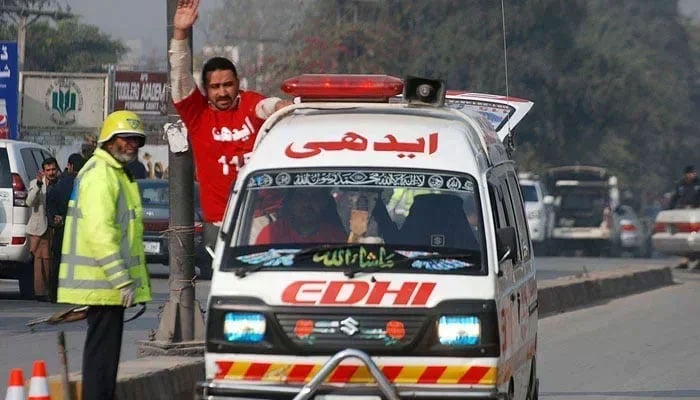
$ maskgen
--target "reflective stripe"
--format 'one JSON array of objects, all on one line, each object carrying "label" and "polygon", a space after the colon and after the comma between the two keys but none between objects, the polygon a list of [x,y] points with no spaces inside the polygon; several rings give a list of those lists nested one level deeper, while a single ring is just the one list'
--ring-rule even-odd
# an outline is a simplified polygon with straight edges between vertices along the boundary
[{"label": "reflective stripe", "polygon": [[63,278],[59,280],[59,287],[65,289],[113,289],[113,286],[108,281],[96,280],[78,280],[71,278]]},{"label": "reflective stripe", "polygon": [[[60,286],[65,289],[85,289],[89,288],[102,289],[115,289],[111,282],[107,281],[99,281],[87,279],[76,279],[73,275],[67,276],[69,277],[59,279]],[[133,278],[128,278],[134,281],[134,287],[135,289],[139,288],[143,286],[143,277],[138,276]]]},{"label": "reflective stripe", "polygon": [[119,276],[115,278],[113,278],[109,276],[108,277],[109,282],[111,283],[113,287],[120,287],[132,280],[129,276],[129,273],[125,271],[124,273],[119,272]]},{"label": "reflective stripe", "polygon": [[121,262],[109,267],[104,269],[105,274],[108,278],[121,272],[126,270],[125,266],[123,262]]},{"label": "reflective stripe", "polygon": [[[110,263],[121,259],[120,254],[116,253],[111,255],[101,258],[103,259],[96,260],[96,265],[105,265]],[[91,265],[93,264],[88,264]]]},{"label": "reflective stripe", "polygon": [[71,216],[77,219],[78,218],[83,218],[82,211],[76,207],[69,207],[68,211],[67,212],[67,216]]}]

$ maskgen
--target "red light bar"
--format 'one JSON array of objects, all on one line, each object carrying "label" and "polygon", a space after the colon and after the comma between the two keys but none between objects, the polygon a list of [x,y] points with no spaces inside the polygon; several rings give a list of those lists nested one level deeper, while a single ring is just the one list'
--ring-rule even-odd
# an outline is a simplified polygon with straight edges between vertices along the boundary
[{"label": "red light bar", "polygon": [[398,78],[386,75],[318,74],[304,74],[284,81],[281,87],[284,92],[290,95],[304,99],[387,99],[403,92],[403,81]]}]

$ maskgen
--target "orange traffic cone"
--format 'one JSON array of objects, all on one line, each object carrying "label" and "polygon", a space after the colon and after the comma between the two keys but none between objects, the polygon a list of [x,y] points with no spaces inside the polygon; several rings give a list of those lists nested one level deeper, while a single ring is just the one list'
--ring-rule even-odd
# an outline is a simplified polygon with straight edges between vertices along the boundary
[{"label": "orange traffic cone", "polygon": [[16,368],[10,371],[9,380],[5,400],[24,400],[24,384],[23,373],[22,369]]},{"label": "orange traffic cone", "polygon": [[36,360],[33,365],[33,370],[29,388],[28,399],[26,400],[50,400],[49,388],[45,362],[42,360]]}]

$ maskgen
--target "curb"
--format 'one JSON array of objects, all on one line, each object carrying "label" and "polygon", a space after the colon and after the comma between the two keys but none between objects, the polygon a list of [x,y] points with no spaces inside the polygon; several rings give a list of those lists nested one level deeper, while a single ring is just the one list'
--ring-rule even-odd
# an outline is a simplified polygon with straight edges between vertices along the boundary
[{"label": "curb", "polygon": [[[538,289],[539,318],[543,318],[551,315],[580,308],[614,298],[621,297],[673,284],[672,271],[670,267],[627,267],[610,271],[596,272],[577,277],[566,277],[539,282]],[[150,356],[120,363],[118,376],[116,400],[192,400],[197,383],[204,380],[204,360],[202,356],[193,357],[175,356]],[[49,378],[51,400],[63,400],[60,375],[54,375]],[[70,374],[72,400],[80,400],[81,374],[75,372]]]},{"label": "curb", "polygon": [[566,277],[545,281],[538,283],[538,291],[539,317],[541,318],[587,306],[604,301],[662,287],[673,284],[673,277],[671,268],[666,266],[657,266],[653,267],[629,267],[608,271],[595,272],[579,277]]}]

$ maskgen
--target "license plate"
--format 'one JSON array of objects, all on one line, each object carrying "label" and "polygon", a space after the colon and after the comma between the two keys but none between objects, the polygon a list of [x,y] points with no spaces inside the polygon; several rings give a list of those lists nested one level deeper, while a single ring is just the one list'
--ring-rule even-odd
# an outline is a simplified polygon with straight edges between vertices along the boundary
[{"label": "license plate", "polygon": [[314,400],[381,400],[381,396],[365,395],[338,395],[331,394],[327,395],[318,395],[314,396]]},{"label": "license plate", "polygon": [[160,252],[160,242],[144,242],[144,249],[145,253],[150,254],[159,254]]}]

